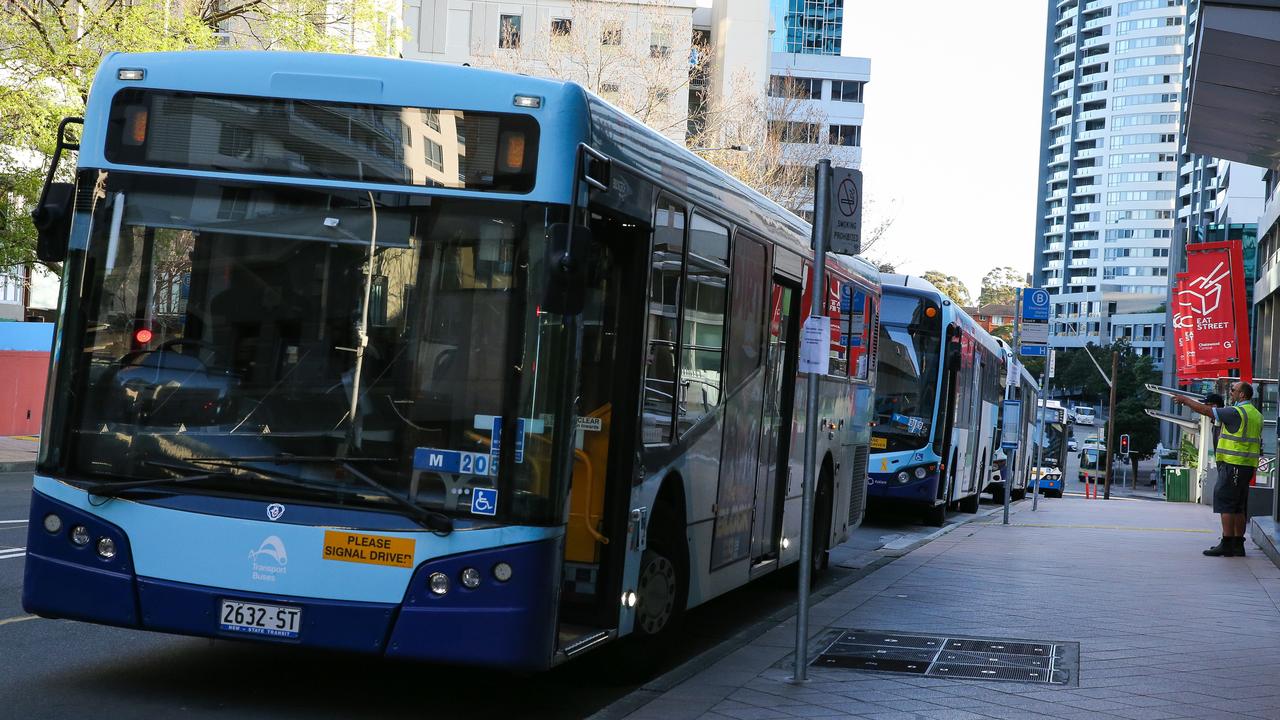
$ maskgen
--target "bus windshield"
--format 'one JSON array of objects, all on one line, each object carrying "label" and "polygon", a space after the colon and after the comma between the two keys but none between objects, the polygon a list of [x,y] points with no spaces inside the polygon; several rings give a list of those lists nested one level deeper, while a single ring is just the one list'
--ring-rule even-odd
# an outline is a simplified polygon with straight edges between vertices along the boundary
[{"label": "bus windshield", "polygon": [[931,435],[941,343],[941,316],[937,305],[923,298],[886,294],[882,301],[878,370],[872,447],[876,450],[889,451],[915,450],[927,446]]},{"label": "bus windshield", "polygon": [[[218,477],[181,483],[184,492],[218,492],[250,497],[301,498],[396,509],[394,504],[350,477],[354,468],[425,509],[468,513],[474,487],[500,487],[499,519],[553,522],[560,512],[548,475],[555,407],[554,386],[537,391],[538,377],[513,372],[522,354],[532,367],[557,366],[555,332],[560,324],[536,309],[549,208],[532,204],[351,191],[313,191],[287,187],[111,174],[96,202],[79,299],[81,322],[66,334],[75,360],[66,415],[50,426],[68,434],[63,466],[74,477],[105,483],[175,476],[175,468],[207,470]],[[514,470],[499,482],[496,436],[504,418],[522,417]]]}]

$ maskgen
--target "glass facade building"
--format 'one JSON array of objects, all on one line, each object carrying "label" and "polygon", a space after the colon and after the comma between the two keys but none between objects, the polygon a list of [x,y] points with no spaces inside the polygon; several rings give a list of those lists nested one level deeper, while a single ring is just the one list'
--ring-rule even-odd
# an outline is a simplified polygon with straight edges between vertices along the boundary
[{"label": "glass facade building", "polygon": [[776,52],[840,56],[841,52],[841,41],[843,33],[843,12],[844,0],[771,0],[774,27],[772,50]]}]

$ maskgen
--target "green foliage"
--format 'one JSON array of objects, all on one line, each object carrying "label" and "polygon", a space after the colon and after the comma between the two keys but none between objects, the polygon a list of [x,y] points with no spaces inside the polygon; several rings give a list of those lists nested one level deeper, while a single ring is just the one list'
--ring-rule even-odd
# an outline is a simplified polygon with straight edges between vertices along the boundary
[{"label": "green foliage", "polygon": [[1179,459],[1181,464],[1185,466],[1194,468],[1198,466],[1198,448],[1197,444],[1187,437],[1183,437],[1179,449]]},{"label": "green foliage", "polygon": [[[56,140],[54,131],[61,117],[82,116],[90,85],[101,59],[108,53],[211,49],[217,47],[387,54],[393,51],[400,33],[388,33],[386,18],[399,7],[385,0],[289,0],[288,4],[261,0],[131,0],[9,0],[0,14],[0,45],[5,51],[0,69],[0,196],[0,267],[34,260],[34,230],[25,216],[35,202]],[[74,155],[63,163],[68,168],[74,164]]]},{"label": "green foliage", "polygon": [[933,285],[957,304],[963,306],[969,306],[971,302],[969,290],[960,279],[954,276],[938,271],[931,271],[924,272],[922,278]]},{"label": "green foliage", "polygon": [[1110,373],[1112,351],[1120,353],[1116,378],[1115,441],[1118,445],[1120,434],[1130,434],[1130,455],[1134,460],[1152,457],[1159,442],[1159,421],[1147,415],[1144,410],[1159,408],[1159,397],[1145,389],[1146,385],[1160,382],[1160,374],[1154,367],[1150,357],[1138,355],[1126,341],[1120,340],[1113,344],[1100,347],[1091,344],[1083,349],[1058,350],[1055,384],[1062,387],[1083,388],[1085,398],[1104,406],[1109,402],[1109,390],[1098,370],[1085,353],[1090,351],[1104,372]]},{"label": "green foliage", "polygon": [[1016,288],[1026,287],[1025,274],[1011,267],[1006,266],[992,269],[983,277],[978,301],[978,305],[997,304],[1014,304],[1016,300]]}]

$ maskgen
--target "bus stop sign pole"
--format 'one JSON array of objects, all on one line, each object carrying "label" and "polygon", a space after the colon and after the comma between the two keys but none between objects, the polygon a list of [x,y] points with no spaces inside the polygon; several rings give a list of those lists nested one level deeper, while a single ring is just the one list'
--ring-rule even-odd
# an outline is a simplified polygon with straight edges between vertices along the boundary
[{"label": "bus stop sign pole", "polygon": [[[804,466],[796,632],[793,683],[807,682],[809,603],[813,548],[813,509],[815,493],[819,387],[823,373],[810,367],[808,375],[806,401]],[[801,351],[802,369],[805,363],[806,345],[811,345],[810,328],[822,325],[820,319],[826,319],[825,262],[829,204],[829,186],[832,171],[830,161],[824,158],[815,165],[815,185],[813,239],[814,262],[812,271],[810,313],[806,325]],[[825,337],[819,338],[818,351],[825,355],[829,354],[830,337],[829,330]]]}]

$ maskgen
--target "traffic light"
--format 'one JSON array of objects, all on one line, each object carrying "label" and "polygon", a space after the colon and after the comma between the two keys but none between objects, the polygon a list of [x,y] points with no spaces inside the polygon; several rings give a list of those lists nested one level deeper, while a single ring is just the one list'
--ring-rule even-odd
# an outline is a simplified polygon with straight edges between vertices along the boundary
[{"label": "traffic light", "polygon": [[1129,434],[1122,434],[1120,438],[1120,446],[1119,453],[1126,456],[1129,452]]}]

